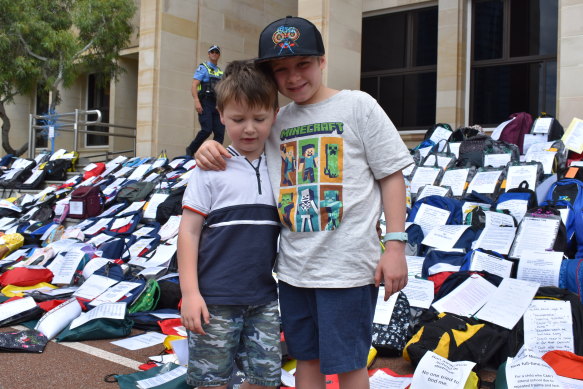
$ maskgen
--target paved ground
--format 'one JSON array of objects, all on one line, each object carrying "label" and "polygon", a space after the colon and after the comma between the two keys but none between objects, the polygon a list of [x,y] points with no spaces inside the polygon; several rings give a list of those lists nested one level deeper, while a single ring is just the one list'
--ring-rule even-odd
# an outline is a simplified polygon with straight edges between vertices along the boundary
[{"label": "paved ground", "polygon": [[[18,353],[0,353],[0,389],[45,389],[49,388],[70,389],[93,389],[106,388],[115,389],[119,386],[115,383],[106,383],[103,378],[110,374],[127,374],[138,371],[138,366],[147,361],[149,356],[157,355],[164,351],[164,345],[159,345],[136,351],[132,351],[110,344],[111,340],[55,343],[50,341],[43,353],[38,354]],[[371,368],[388,367],[399,374],[408,374],[413,373],[413,368],[410,363],[400,358],[378,358]],[[494,378],[494,373],[490,371],[480,372],[481,378],[491,382]],[[26,329],[21,326],[0,328],[1,332]],[[143,331],[133,331],[132,335],[139,335]]]}]

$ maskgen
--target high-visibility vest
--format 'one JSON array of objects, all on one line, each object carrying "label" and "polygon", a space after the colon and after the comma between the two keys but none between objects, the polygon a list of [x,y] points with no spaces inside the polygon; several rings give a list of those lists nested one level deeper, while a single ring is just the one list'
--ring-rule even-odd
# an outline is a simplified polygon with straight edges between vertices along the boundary
[{"label": "high-visibility vest", "polygon": [[215,69],[212,68],[205,63],[200,63],[207,69],[209,76],[209,82],[201,82],[198,86],[198,93],[200,97],[207,96],[214,96],[215,92],[214,90],[215,86],[222,77],[223,71],[218,67]]}]

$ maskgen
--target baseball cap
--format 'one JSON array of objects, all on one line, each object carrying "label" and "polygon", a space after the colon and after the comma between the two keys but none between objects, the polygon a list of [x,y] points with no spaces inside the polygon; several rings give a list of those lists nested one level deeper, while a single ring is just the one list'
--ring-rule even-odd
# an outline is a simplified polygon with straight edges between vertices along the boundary
[{"label": "baseball cap", "polygon": [[304,18],[288,16],[271,23],[261,32],[259,42],[259,54],[256,60],[259,62],[279,58],[294,56],[321,56],[325,54],[323,42],[321,34],[314,24]]},{"label": "baseball cap", "polygon": [[208,53],[209,53],[213,50],[217,50],[219,53],[220,54],[221,52],[220,47],[216,45],[211,45],[213,46],[210,46],[207,52]]}]

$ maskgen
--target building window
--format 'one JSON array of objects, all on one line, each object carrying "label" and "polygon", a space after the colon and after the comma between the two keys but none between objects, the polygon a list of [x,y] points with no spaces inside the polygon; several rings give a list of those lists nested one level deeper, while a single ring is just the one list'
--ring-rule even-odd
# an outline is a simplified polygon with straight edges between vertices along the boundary
[{"label": "building window", "polygon": [[361,89],[376,98],[385,111],[399,130],[407,130],[426,129],[434,123],[436,110],[437,33],[438,7],[430,7],[363,18],[362,34],[361,79]]},{"label": "building window", "polygon": [[[109,82],[103,79],[102,75],[98,74],[90,74],[88,77],[87,102],[87,110],[100,110],[102,115],[102,123],[109,123],[110,88]],[[86,146],[105,146],[109,145],[109,137],[92,134],[86,134]],[[99,126],[87,126],[87,131],[93,131],[108,132],[108,128]],[[88,115],[87,118],[88,121],[96,120],[97,115]]]},{"label": "building window", "polygon": [[556,112],[557,36],[558,6],[556,0],[473,0],[472,15],[472,36],[470,122],[484,126],[494,126],[507,119],[510,114],[517,112],[527,112],[533,115],[545,112],[554,116]]}]

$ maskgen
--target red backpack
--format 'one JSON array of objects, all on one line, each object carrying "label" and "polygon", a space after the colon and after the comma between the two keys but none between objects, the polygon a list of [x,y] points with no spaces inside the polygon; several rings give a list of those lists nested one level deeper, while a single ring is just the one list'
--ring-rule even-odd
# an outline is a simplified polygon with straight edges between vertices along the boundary
[{"label": "red backpack", "polygon": [[518,146],[521,154],[523,154],[524,135],[530,133],[533,122],[533,117],[528,113],[524,112],[520,112],[511,114],[508,119],[515,118],[505,126],[499,138],[501,140]]},{"label": "red backpack", "polygon": [[71,198],[69,202],[69,213],[67,217],[79,219],[85,219],[91,217],[96,216],[102,212],[104,208],[104,199],[99,186],[83,186],[74,190],[71,194]]},{"label": "red backpack", "polygon": [[83,175],[83,180],[86,180],[92,177],[94,177],[98,176],[105,171],[106,167],[105,163],[99,162],[95,163],[90,164],[95,165],[90,170],[86,170]]}]

